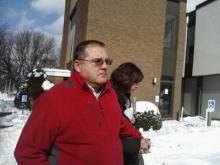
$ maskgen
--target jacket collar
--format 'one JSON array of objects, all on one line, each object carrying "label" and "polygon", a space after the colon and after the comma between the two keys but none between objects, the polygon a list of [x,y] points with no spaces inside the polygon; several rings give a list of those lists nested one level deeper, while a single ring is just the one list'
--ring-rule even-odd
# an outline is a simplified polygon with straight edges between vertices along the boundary
[{"label": "jacket collar", "polygon": [[[86,89],[90,89],[89,88],[85,80],[80,74],[81,73],[79,73],[75,71],[73,71],[71,75],[71,77],[74,81],[75,79],[75,81],[79,87]],[[108,81],[104,84],[103,88],[102,92],[103,90],[102,94],[103,93],[110,89],[111,88],[111,84],[109,80],[106,80]]]}]

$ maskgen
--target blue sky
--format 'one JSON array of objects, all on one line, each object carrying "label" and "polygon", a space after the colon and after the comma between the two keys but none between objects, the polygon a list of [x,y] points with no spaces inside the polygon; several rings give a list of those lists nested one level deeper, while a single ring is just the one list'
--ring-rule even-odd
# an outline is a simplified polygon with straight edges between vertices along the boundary
[{"label": "blue sky", "polygon": [[59,45],[61,42],[63,30],[63,21],[65,4],[65,0],[0,0],[0,4],[1,16],[0,18],[2,23],[4,23],[8,25],[9,30],[16,33],[16,31],[25,29],[28,30],[40,31],[45,33],[46,35],[53,36],[56,40]]},{"label": "blue sky", "polygon": [[[56,39],[57,43],[58,48],[59,47],[61,43],[63,30],[63,20],[65,4],[65,0],[0,0],[0,23],[6,23],[8,26],[9,30],[15,33],[16,31],[24,29],[31,30],[40,31],[45,33],[50,36],[52,36]],[[195,5],[204,1],[206,0],[187,0],[187,10],[188,12],[195,9]]]}]

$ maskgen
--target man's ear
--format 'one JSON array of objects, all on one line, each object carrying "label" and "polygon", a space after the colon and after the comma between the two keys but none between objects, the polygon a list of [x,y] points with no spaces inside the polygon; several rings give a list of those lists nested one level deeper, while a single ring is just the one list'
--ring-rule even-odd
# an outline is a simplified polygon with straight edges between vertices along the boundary
[{"label": "man's ear", "polygon": [[73,65],[74,69],[76,72],[80,72],[80,64],[79,60],[74,60]]}]

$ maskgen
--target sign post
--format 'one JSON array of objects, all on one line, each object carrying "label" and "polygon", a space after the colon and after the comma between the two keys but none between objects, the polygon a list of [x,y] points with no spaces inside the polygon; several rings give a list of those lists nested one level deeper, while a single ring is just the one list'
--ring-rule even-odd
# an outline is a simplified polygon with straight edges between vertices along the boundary
[{"label": "sign post", "polygon": [[215,104],[216,106],[215,102],[216,103],[214,99],[210,99],[212,100],[208,100],[208,105],[206,111],[207,117],[206,115],[207,121],[207,126],[211,126],[211,117],[212,119],[211,113],[215,111]]}]

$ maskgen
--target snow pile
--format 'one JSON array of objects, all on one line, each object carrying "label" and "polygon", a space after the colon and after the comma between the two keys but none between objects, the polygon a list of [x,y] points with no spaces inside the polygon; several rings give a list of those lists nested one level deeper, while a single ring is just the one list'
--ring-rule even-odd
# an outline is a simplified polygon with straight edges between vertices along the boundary
[{"label": "snow pile", "polygon": [[137,101],[136,104],[136,112],[141,112],[141,113],[145,112],[152,111],[155,113],[153,114],[158,114],[156,113],[160,114],[158,107],[153,103],[148,101]]},{"label": "snow pile", "polygon": [[55,85],[53,83],[48,80],[46,80],[42,83],[41,87],[45,90],[43,91],[46,91],[53,87]]},{"label": "snow pile", "polygon": [[14,149],[23,127],[30,114],[30,111],[26,110],[23,111],[18,109],[14,107],[13,98],[6,94],[0,93],[0,113],[11,112],[13,114],[2,117],[0,117],[0,126],[9,126],[6,128],[0,129],[0,165],[15,165],[17,164],[15,160],[13,155]]},{"label": "snow pile", "polygon": [[[14,97],[12,96],[7,95],[9,94],[3,93],[0,92],[0,100],[6,101],[10,101],[14,99]],[[1,107],[1,103],[0,105]]]},{"label": "snow pile", "polygon": [[18,110],[11,115],[1,118],[0,117],[0,122],[1,120],[3,124],[11,125],[10,127],[2,129],[0,129],[0,165],[15,165],[17,164],[14,158],[14,155],[13,155],[16,144],[19,137],[22,129],[30,113],[30,112],[26,110],[22,115],[22,110]]},{"label": "snow pile", "polygon": [[[136,103],[136,107],[135,111],[137,111],[134,113],[138,112],[142,113],[150,111],[153,111],[155,115],[156,114],[158,114],[156,113],[160,114],[158,107],[153,103],[148,101],[137,101]],[[131,121],[133,120],[133,116],[134,112],[133,107],[131,107],[127,109],[124,112],[124,113]]]},{"label": "snow pile", "polygon": [[212,121],[212,126],[207,128],[205,119],[197,116],[198,117],[190,117],[184,118],[184,122],[180,122],[173,120],[168,120],[163,122],[163,126],[161,130],[157,131],[153,131],[143,132],[143,136],[151,139],[152,144],[151,153],[144,155],[144,159],[146,164],[157,165],[190,165],[194,164],[207,165],[215,165],[219,164],[220,160],[220,145],[219,141],[220,133],[220,121]]},{"label": "snow pile", "polygon": [[0,91],[0,112],[11,112],[15,109],[13,101],[14,100],[14,96],[9,96],[8,94],[2,93]]},{"label": "snow pile", "polygon": [[30,73],[28,75],[29,79],[31,77],[41,77],[45,79],[47,78],[47,75],[43,69],[32,69],[34,70]]}]

